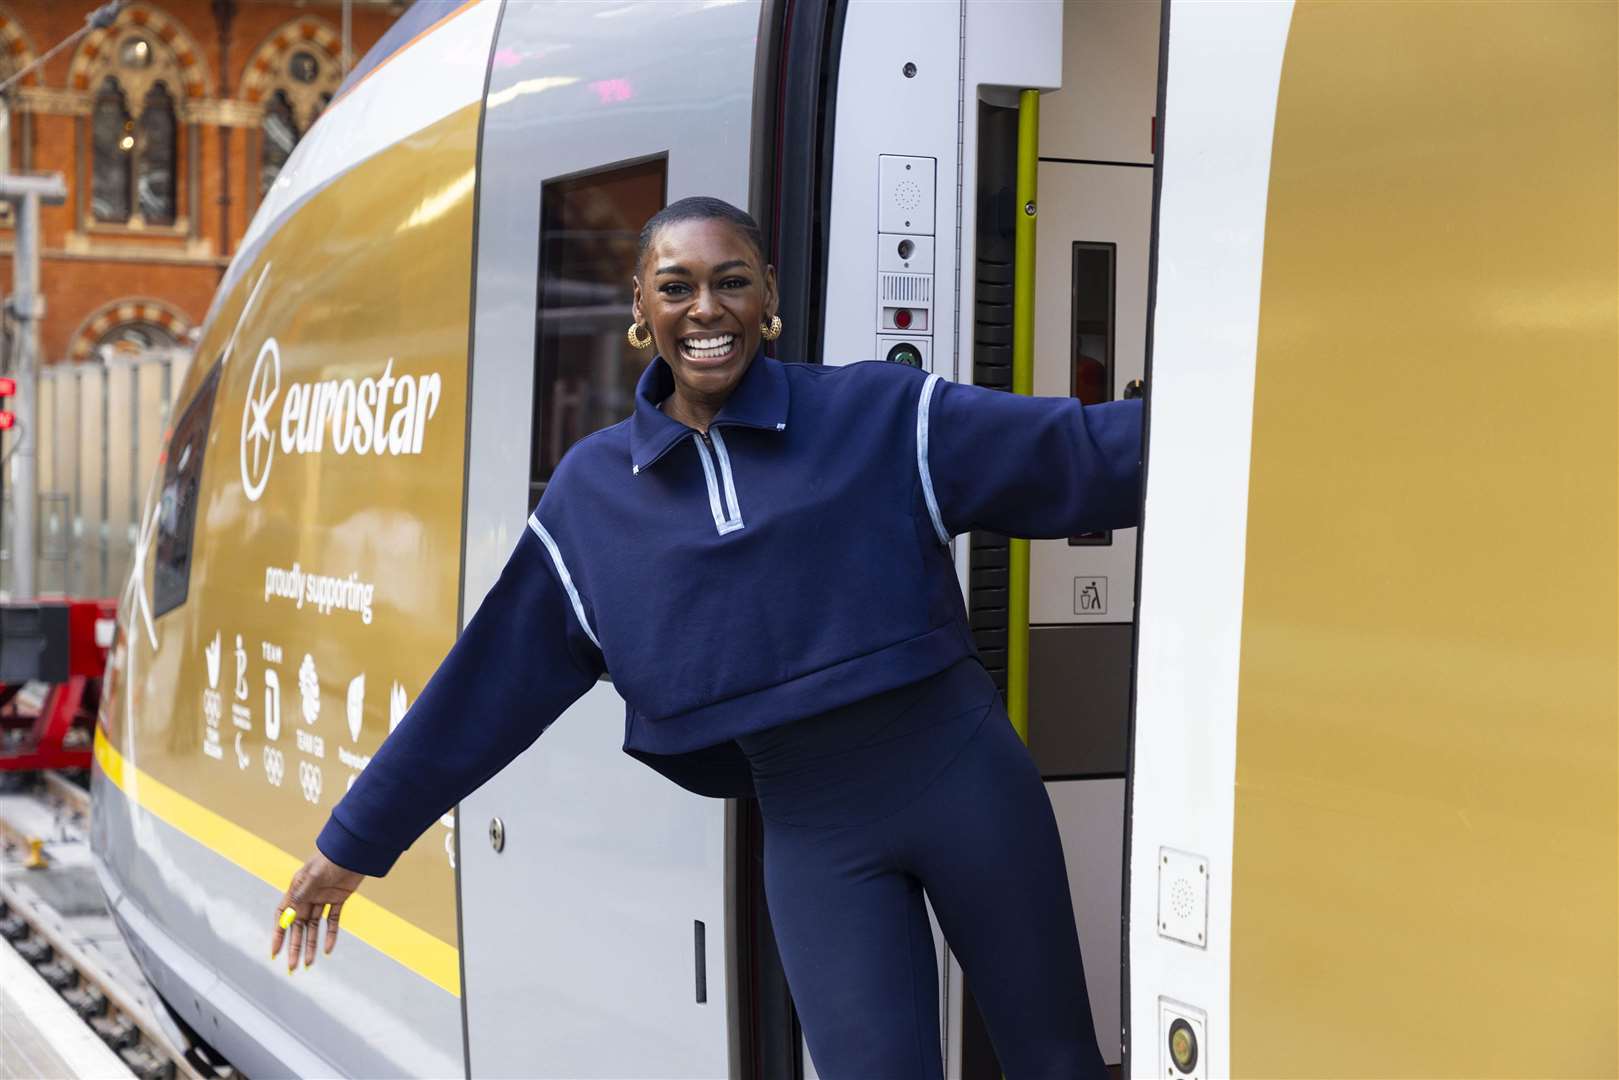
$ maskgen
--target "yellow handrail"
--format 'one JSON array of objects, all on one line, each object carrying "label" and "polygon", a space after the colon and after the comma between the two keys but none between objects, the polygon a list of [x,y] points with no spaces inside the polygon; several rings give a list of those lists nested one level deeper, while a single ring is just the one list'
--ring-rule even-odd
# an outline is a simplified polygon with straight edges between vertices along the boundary
[{"label": "yellow handrail", "polygon": [[[1012,392],[1031,396],[1033,385],[1038,147],[1040,92],[1026,89],[1020,93],[1018,128],[1018,154],[1016,188],[1017,209],[1014,242],[1013,328],[1012,345]],[[1029,541],[1013,538],[1009,541],[1007,651],[1007,710],[1014,727],[1023,741],[1028,742],[1029,602]]]}]

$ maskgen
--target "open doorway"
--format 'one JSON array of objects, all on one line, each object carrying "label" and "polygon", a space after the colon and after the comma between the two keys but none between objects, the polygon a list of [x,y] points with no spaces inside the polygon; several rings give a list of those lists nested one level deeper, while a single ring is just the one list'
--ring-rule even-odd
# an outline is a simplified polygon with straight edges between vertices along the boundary
[{"label": "open doorway", "polygon": [[[1077,397],[1089,404],[1136,395],[1145,376],[1160,50],[1160,5],[1128,1],[1067,0],[1063,11],[1063,89],[1042,95],[1040,108],[1034,394]],[[1030,544],[1028,704],[1029,744],[1050,795],[1061,832],[1096,1028],[1105,1061],[1115,1068],[1123,1063],[1123,907],[1137,530],[1129,529]],[[1018,113],[1015,107],[980,100],[979,108],[977,247],[972,382],[1010,390],[1012,380],[1012,304]],[[970,539],[969,605],[980,652],[1004,689],[1007,669],[1008,545],[1005,537],[975,532]],[[962,1013],[963,1080],[985,1080],[1002,1075],[968,985]]]}]

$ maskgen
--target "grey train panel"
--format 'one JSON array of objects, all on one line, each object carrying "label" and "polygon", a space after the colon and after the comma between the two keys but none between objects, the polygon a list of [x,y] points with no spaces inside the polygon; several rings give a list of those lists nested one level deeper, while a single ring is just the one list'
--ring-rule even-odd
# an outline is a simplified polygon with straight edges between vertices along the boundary
[{"label": "grey train panel", "polygon": [[[97,864],[110,906],[153,985],[187,1022],[247,1076],[459,1076],[460,1033],[454,1008],[445,1006],[449,995],[352,936],[345,937],[338,957],[319,959],[312,969],[288,976],[284,956],[276,963],[268,957],[268,917],[281,893],[150,814],[132,810],[125,795],[97,773],[94,793]],[[206,955],[181,942],[210,944]]]},{"label": "grey train panel", "polygon": [[[622,753],[623,703],[605,681],[567,712],[536,745],[462,804],[459,865],[469,1072],[478,1076],[724,1076],[730,1071],[726,805],[688,794]],[[530,482],[542,187],[545,182],[666,154],[668,198],[703,193],[748,206],[756,37],[762,29],[759,2],[725,5],[647,0],[610,6],[509,3],[502,13],[481,144],[468,474],[463,618],[477,608],[525,526]],[[696,1000],[695,922],[705,923],[706,1002]],[[497,815],[505,826],[505,847],[497,853],[484,836]],[[631,321],[625,306],[614,334]]]},{"label": "grey train panel", "polygon": [[1064,626],[1037,626],[1030,629],[1029,690],[1029,747],[1044,778],[1124,776],[1127,766],[1127,741],[1132,639],[1132,624],[1080,624]]}]

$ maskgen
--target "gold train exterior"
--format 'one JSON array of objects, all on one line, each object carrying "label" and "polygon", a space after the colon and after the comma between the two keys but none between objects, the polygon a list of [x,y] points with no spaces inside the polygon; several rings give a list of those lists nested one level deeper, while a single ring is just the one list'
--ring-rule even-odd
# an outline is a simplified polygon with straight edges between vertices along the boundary
[{"label": "gold train exterior", "polygon": [[[138,626],[124,640],[134,692],[106,711],[98,755],[109,776],[168,824],[205,843],[279,891],[300,864],[339,792],[303,789],[300,761],[319,766],[323,785],[347,785],[397,721],[396,695],[411,701],[454,639],[459,597],[468,305],[470,296],[473,170],[479,109],[459,110],[359,165],[318,192],[275,232],[208,326],[178,400],[188,401],[214,362],[224,363],[201,488],[192,568],[195,596],[156,623],[158,667]],[[345,914],[345,929],[452,994],[459,994],[454,878],[444,827],[435,827]],[[422,449],[404,464],[371,433],[367,452],[358,434],[337,454],[332,425],[346,418],[326,411],[320,453],[286,453],[288,442],[313,439],[310,392],[303,409],[287,409],[289,389],[338,380],[425,384],[436,375],[437,402],[416,398]],[[204,694],[223,698],[218,730],[224,761],[207,761],[202,744],[210,738]],[[317,579],[353,584],[361,594],[322,612]],[[235,635],[255,647],[236,687]],[[382,427],[405,415],[403,396],[390,390]],[[261,405],[273,448],[249,430]],[[219,647],[217,687],[209,685],[208,648]],[[279,734],[269,739],[265,728],[279,696]],[[258,500],[248,499],[244,472],[263,485]],[[319,663],[295,642],[320,641]],[[232,724],[236,708],[247,710],[246,731]],[[351,729],[350,702],[359,705],[358,730]],[[306,692],[312,676],[326,691]]]},{"label": "gold train exterior", "polygon": [[1232,1070],[1242,1076],[1610,1076],[1619,996],[1616,664],[1619,660],[1618,341],[1619,127],[1614,4],[1298,4],[1282,69],[1267,213],[1242,627],[1231,972]]}]

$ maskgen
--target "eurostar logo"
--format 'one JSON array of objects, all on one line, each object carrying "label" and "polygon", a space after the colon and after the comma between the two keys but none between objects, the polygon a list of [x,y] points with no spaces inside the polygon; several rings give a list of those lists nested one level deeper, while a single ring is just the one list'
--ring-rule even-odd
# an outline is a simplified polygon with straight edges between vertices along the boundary
[{"label": "eurostar logo", "polygon": [[290,379],[282,385],[282,351],[275,337],[264,341],[249,377],[241,429],[240,463],[243,488],[249,501],[258,501],[266,488],[276,452],[286,456],[326,453],[359,458],[374,456],[418,456],[423,453],[430,422],[443,397],[443,377],[437,372],[395,373],[395,358],[388,357],[377,376],[331,378],[305,382]]},{"label": "eurostar logo", "polygon": [[266,340],[261,348],[250,376],[243,416],[240,461],[244,492],[250,501],[258,501],[268,482],[275,451],[275,440],[271,426],[271,411],[280,392],[280,358],[279,347],[274,337]]}]

